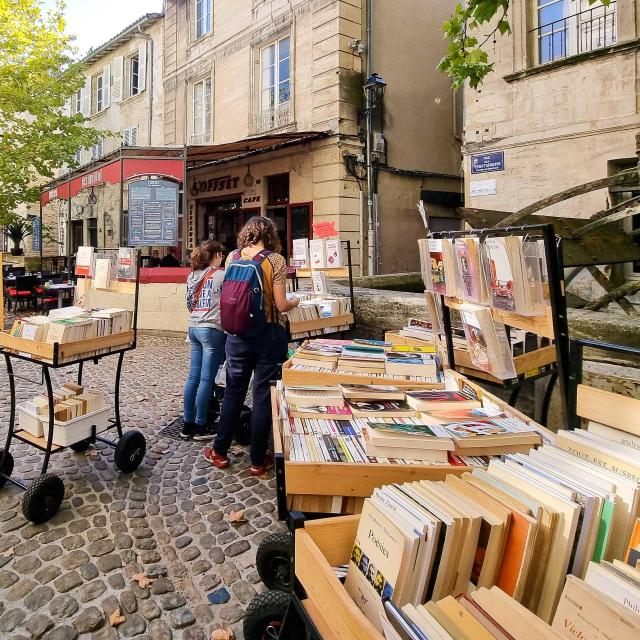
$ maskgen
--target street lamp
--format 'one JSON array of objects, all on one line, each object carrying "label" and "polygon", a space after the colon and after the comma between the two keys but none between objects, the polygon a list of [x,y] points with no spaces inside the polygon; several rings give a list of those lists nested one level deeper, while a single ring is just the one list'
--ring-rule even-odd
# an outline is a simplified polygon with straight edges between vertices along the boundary
[{"label": "street lamp", "polygon": [[373,73],[366,81],[363,88],[371,103],[370,106],[373,107],[380,103],[384,96],[387,85],[381,76],[375,73]]}]

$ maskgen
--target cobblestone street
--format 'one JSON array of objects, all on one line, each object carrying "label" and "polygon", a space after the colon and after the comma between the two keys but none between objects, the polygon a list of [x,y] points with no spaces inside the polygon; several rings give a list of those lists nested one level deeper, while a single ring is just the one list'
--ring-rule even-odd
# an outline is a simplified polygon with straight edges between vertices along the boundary
[{"label": "cobblestone street", "polygon": [[[242,638],[241,621],[246,605],[262,588],[254,566],[256,546],[270,532],[283,530],[275,512],[275,481],[272,473],[261,479],[250,477],[248,455],[240,448],[229,471],[214,470],[202,457],[203,443],[184,443],[159,436],[159,431],[180,414],[189,348],[182,338],[140,337],[137,350],[126,354],[121,388],[123,427],[140,429],[147,439],[147,457],[136,473],[122,476],[113,467],[113,449],[99,444],[97,457],[67,450],[52,456],[50,470],[63,478],[67,492],[60,512],[45,525],[33,525],[24,519],[20,510],[21,493],[8,484],[0,492],[0,639],[73,640],[78,637],[105,640],[117,638],[207,640],[214,629],[226,623]],[[15,476],[31,480],[39,474],[43,454],[14,440]],[[110,402],[117,358],[107,358],[98,366],[85,364],[84,385],[109,392]],[[5,439],[8,420],[8,385],[3,362],[0,387],[0,435]],[[18,385],[18,401],[32,397],[42,388],[21,380]],[[76,366],[57,371],[57,382],[75,381]],[[35,377],[40,373],[25,363],[18,363],[15,370],[22,375]],[[114,629],[107,619],[118,608],[126,620]],[[141,588],[132,576],[143,573],[154,580],[148,588]],[[228,513],[244,509],[246,522],[229,523]]]}]

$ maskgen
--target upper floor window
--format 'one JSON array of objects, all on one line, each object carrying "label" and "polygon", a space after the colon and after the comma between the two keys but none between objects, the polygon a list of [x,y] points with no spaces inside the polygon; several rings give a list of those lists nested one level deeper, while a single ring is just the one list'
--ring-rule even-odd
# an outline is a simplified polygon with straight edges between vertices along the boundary
[{"label": "upper floor window", "polygon": [[212,6],[213,0],[195,0],[195,34],[197,39],[211,32],[212,30]]},{"label": "upper floor window", "polygon": [[193,109],[192,140],[193,144],[199,144],[206,143],[211,141],[212,122],[212,109],[211,78],[207,78],[193,85]]},{"label": "upper floor window", "polygon": [[72,111],[73,115],[80,114],[83,112],[82,101],[82,88],[74,93],[72,100]]},{"label": "upper floor window", "polygon": [[140,90],[139,81],[140,78],[139,73],[139,55],[135,54],[128,59],[129,85],[129,95],[133,96],[138,94]]},{"label": "upper floor window", "polygon": [[104,149],[103,144],[103,140],[99,140],[101,141],[95,144],[91,148],[91,161],[95,161],[100,159],[102,157]]},{"label": "upper floor window", "polygon": [[260,55],[261,80],[260,89],[260,101],[258,130],[262,131],[280,127],[290,123],[291,115],[291,38],[287,36],[263,48]]},{"label": "upper floor window", "polygon": [[538,64],[542,64],[615,44],[617,39],[616,2],[612,1],[607,7],[599,2],[590,5],[588,0],[535,0],[537,26],[533,31],[535,38]]},{"label": "upper floor window", "polygon": [[138,145],[138,139],[139,129],[138,125],[134,125],[123,130],[122,135],[122,144],[125,146],[130,146],[134,147]]},{"label": "upper floor window", "polygon": [[110,69],[110,65],[101,70],[103,71],[98,74],[92,76],[92,84],[91,88],[92,96],[92,113],[99,113],[106,109],[110,106],[110,84],[111,76]]}]

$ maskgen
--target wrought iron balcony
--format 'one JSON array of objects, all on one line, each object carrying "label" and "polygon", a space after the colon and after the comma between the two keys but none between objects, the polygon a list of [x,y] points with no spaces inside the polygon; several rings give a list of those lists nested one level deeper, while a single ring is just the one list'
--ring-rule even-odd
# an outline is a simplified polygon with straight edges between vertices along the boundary
[{"label": "wrought iron balcony", "polygon": [[191,144],[195,145],[202,144],[211,144],[211,133],[200,133],[198,134],[191,134]]},{"label": "wrought iron balcony", "polygon": [[256,120],[256,133],[261,133],[288,126],[292,124],[293,118],[291,104],[291,100],[276,107],[258,112]]},{"label": "wrought iron balcony", "polygon": [[538,64],[544,64],[601,48],[611,46],[617,42],[616,2],[612,1],[608,6],[597,6],[535,28],[531,31],[537,42]]}]

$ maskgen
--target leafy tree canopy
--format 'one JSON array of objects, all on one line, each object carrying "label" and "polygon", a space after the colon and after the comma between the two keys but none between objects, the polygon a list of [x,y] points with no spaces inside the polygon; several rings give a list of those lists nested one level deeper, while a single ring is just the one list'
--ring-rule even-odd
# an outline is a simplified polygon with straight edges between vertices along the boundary
[{"label": "leafy tree canopy", "polygon": [[[452,79],[455,88],[460,88],[467,80],[472,88],[476,88],[492,70],[494,66],[483,47],[487,42],[498,34],[507,35],[511,33],[511,27],[508,18],[510,0],[468,0],[463,4],[458,4],[451,18],[443,23],[442,29],[449,42],[448,54],[439,62],[438,69],[448,74]],[[587,0],[590,5],[598,3],[608,6],[612,0]],[[484,26],[490,30],[487,34],[479,35]]]},{"label": "leafy tree canopy", "polygon": [[54,9],[49,12],[44,11],[39,0],[0,0],[0,226],[11,222],[18,204],[37,202],[42,181],[53,178],[55,170],[66,164],[72,167],[76,166],[73,157],[77,150],[97,143],[105,135],[95,129],[84,127],[86,118],[80,114],[71,116],[65,108],[66,100],[84,84],[83,67],[76,61],[72,38],[64,33],[63,0],[58,0]]}]

